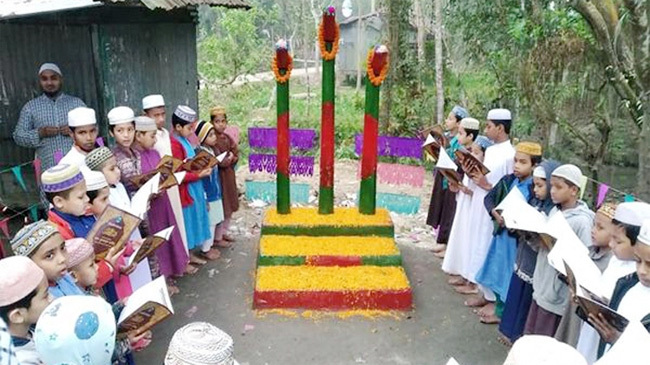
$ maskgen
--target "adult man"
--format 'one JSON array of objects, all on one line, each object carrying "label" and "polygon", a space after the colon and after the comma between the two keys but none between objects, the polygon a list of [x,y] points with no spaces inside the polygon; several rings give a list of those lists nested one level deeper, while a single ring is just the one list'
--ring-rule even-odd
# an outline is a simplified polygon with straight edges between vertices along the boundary
[{"label": "adult man", "polygon": [[75,108],[85,106],[84,102],[80,99],[66,94],[61,91],[63,82],[61,71],[58,66],[52,63],[44,63],[40,68],[38,74],[40,87],[43,92],[41,96],[31,100],[21,110],[19,120],[13,134],[13,138],[17,144],[24,147],[36,149],[36,155],[41,161],[43,171],[55,165],[54,157],[57,150],[62,155],[68,152],[72,145],[67,120],[68,112]]}]

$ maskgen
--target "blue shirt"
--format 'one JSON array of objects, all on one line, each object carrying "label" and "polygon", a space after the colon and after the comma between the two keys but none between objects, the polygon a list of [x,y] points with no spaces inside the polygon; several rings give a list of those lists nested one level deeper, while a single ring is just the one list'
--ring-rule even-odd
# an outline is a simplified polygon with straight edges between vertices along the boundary
[{"label": "blue shirt", "polygon": [[73,232],[75,237],[80,237],[84,238],[88,236],[88,234],[97,220],[94,216],[76,216],[53,209],[55,213],[69,224]]},{"label": "blue shirt", "polygon": [[55,298],[66,296],[77,295],[85,295],[81,288],[79,288],[74,280],[70,274],[66,273],[52,286],[48,288],[49,293]]},{"label": "blue shirt", "polygon": [[[218,166],[214,166],[210,175],[202,178],[203,185],[206,195],[207,201],[210,202],[221,200],[222,196],[220,179]],[[199,149],[204,150],[213,155],[215,154],[209,149],[204,147],[199,147]]]}]

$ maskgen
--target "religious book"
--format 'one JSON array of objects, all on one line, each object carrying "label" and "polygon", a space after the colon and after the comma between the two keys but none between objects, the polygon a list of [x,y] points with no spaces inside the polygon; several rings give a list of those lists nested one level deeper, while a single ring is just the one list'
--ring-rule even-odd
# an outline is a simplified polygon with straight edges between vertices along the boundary
[{"label": "religious book", "polygon": [[109,250],[113,247],[117,247],[118,252],[123,248],[133,232],[138,226],[142,220],[141,218],[128,212],[110,205],[109,205],[93,226],[85,239],[93,246],[96,256],[100,258],[104,258]]},{"label": "religious book", "polygon": [[455,155],[464,172],[469,176],[473,176],[477,174],[484,176],[488,174],[490,171],[486,166],[467,150],[462,148],[455,151]]},{"label": "religious book", "polygon": [[458,167],[448,155],[444,148],[439,149],[439,157],[436,164],[435,169],[438,171],[451,183],[461,186],[463,185],[459,174],[457,171]]},{"label": "religious book", "polygon": [[579,315],[586,323],[591,324],[588,320],[589,314],[598,317],[599,314],[602,314],[606,321],[619,332],[623,332],[629,323],[629,320],[619,313],[609,307],[607,303],[602,301],[602,298],[594,295],[590,295],[589,291],[583,287],[580,287],[580,291],[576,296],[578,303],[578,305],[583,312],[578,311]]},{"label": "religious book", "polygon": [[587,260],[579,258],[582,255],[578,255],[575,259],[571,259],[571,264],[565,261],[564,264],[564,274],[567,278],[567,282],[569,287],[575,295],[587,295],[591,298],[605,304],[609,301],[605,296],[601,295],[601,287],[602,274],[593,261],[587,255]]},{"label": "religious book", "polygon": [[[589,257],[589,250],[573,231],[567,223],[567,228],[561,228],[562,233],[555,235],[556,241],[552,248],[548,254],[547,259],[550,265],[563,275],[566,276],[565,263],[569,264],[572,268],[574,273],[578,275],[578,283],[586,285],[589,279],[595,275],[600,278],[600,271]],[[597,290],[594,285],[589,285],[593,290]],[[552,227],[559,231],[561,227]]]},{"label": "religious book", "polygon": [[131,202],[130,207],[126,210],[130,213],[137,216],[141,219],[144,219],[147,211],[149,207],[149,200],[151,196],[157,194],[159,191],[160,176],[158,172],[148,180],[145,184],[141,186],[138,190],[131,198]]},{"label": "religious book", "polygon": [[160,173],[160,180],[159,185],[161,190],[163,190],[180,183],[174,179],[173,174],[177,172],[184,162],[171,156],[166,155],[161,158],[155,169],[145,174],[138,175],[130,178],[129,181],[135,186],[139,188],[140,187],[158,173]]},{"label": "religious book", "polygon": [[217,165],[219,162],[215,156],[209,152],[204,150],[201,150],[192,158],[185,161],[182,166],[185,171],[191,172],[198,173],[208,168],[211,168]]},{"label": "religious book", "polygon": [[117,321],[118,333],[130,333],[134,335],[142,334],[158,323],[164,320],[175,313],[169,296],[165,276],[161,276],[140,288],[131,294]]},{"label": "religious book", "polygon": [[146,237],[140,247],[128,258],[127,263],[127,267],[133,265],[137,264],[145,258],[163,244],[168,241],[172,233],[176,226],[172,226],[158,232],[151,236]]}]

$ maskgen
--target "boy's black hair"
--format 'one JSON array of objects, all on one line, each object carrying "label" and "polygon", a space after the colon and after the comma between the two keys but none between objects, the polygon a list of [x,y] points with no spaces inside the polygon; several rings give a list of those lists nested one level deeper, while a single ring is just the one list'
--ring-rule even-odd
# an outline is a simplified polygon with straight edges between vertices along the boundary
[{"label": "boy's black hair", "polygon": [[641,227],[621,222],[615,219],[612,219],[612,223],[615,225],[624,229],[626,237],[630,240],[631,245],[633,246],[636,244],[638,236],[639,236]]},{"label": "boy's black hair", "polygon": [[479,134],[480,131],[477,129],[465,129],[465,131],[467,134],[467,135],[471,136],[472,143],[473,142],[474,142]]},{"label": "boy's black hair", "polygon": [[74,187],[75,186],[71,187],[66,190],[58,192],[44,192],[47,201],[53,204],[53,199],[57,196],[59,196],[66,200],[69,198],[70,194]]},{"label": "boy's black hair", "polygon": [[[114,133],[114,130],[117,125],[113,125],[109,124],[108,128],[111,133]],[[130,122],[134,128],[135,130],[135,121],[131,121],[133,122]],[[124,124],[126,123],[121,123]]]},{"label": "boy's black hair", "polygon": [[97,190],[89,191],[85,192],[89,199],[89,203],[92,204],[97,197],[100,190],[102,190],[103,189],[99,189]]},{"label": "boy's black hair", "polygon": [[540,164],[543,158],[541,157],[543,156],[529,156],[531,157],[531,161],[533,166],[534,167]]},{"label": "boy's black hair", "polygon": [[502,125],[504,128],[504,132],[509,135],[511,130],[512,122],[511,120],[491,120],[495,126]]},{"label": "boy's black hair", "polygon": [[214,122],[214,118],[218,115],[223,115],[226,121],[227,121],[228,118],[226,113],[222,114],[220,114],[212,115],[210,117],[210,121],[213,122]]},{"label": "boy's black hair", "polygon": [[175,114],[172,114],[172,119],[171,117],[172,125],[175,129],[176,125],[179,125],[184,126],[191,123],[179,117]]},{"label": "boy's black hair", "polygon": [[0,318],[2,318],[8,326],[10,326],[9,313],[15,309],[22,308],[30,309],[31,305],[31,300],[37,295],[38,288],[36,288],[23,298],[14,303],[1,307],[0,308]]}]

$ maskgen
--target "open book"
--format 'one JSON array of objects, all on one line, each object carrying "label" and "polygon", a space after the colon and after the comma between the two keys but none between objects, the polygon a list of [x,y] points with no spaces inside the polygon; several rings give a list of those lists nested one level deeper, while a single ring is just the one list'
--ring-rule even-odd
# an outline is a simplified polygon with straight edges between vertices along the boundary
[{"label": "open book", "polygon": [[89,243],[93,246],[96,256],[100,258],[106,257],[107,251],[116,246],[118,251],[123,248],[133,232],[141,222],[141,218],[113,206],[109,205],[102,214],[91,229],[86,238]]},{"label": "open book", "polygon": [[439,157],[435,167],[441,174],[451,182],[459,185],[463,185],[460,179],[460,177],[457,171],[458,167],[449,156],[444,148],[439,148]]},{"label": "open book", "polygon": [[486,166],[467,150],[462,148],[455,151],[455,155],[464,172],[470,176],[477,174],[486,176],[490,171]]},{"label": "open book", "polygon": [[[183,163],[182,167],[186,171],[198,173],[205,169],[214,167],[220,162],[214,155],[207,151],[201,150],[192,158]],[[221,159],[225,158],[225,156]]]},{"label": "open book", "polygon": [[[619,332],[623,332],[629,322],[625,317],[611,308],[605,303],[601,301],[603,299],[583,288],[581,288],[580,293],[576,295],[579,307],[581,308],[583,313],[587,316],[591,314],[597,317],[600,313],[607,321],[612,326]],[[588,318],[580,318],[589,323]]]},{"label": "open book", "polygon": [[160,173],[160,180],[159,185],[161,190],[162,190],[175,185],[180,184],[180,181],[171,180],[174,179],[174,175],[184,163],[182,161],[166,154],[165,156],[161,158],[155,169],[145,174],[135,176],[129,179],[134,186],[139,187],[149,180],[158,173]]},{"label": "open book", "polygon": [[172,233],[176,226],[172,226],[165,229],[145,238],[142,244],[128,259],[126,264],[129,266],[136,264],[140,262],[164,243],[169,240]]},{"label": "open book", "polygon": [[129,332],[138,335],[143,333],[158,323],[162,321],[174,313],[164,276],[160,277],[145,285],[132,293],[127,302],[118,319],[118,332],[122,333]]}]

